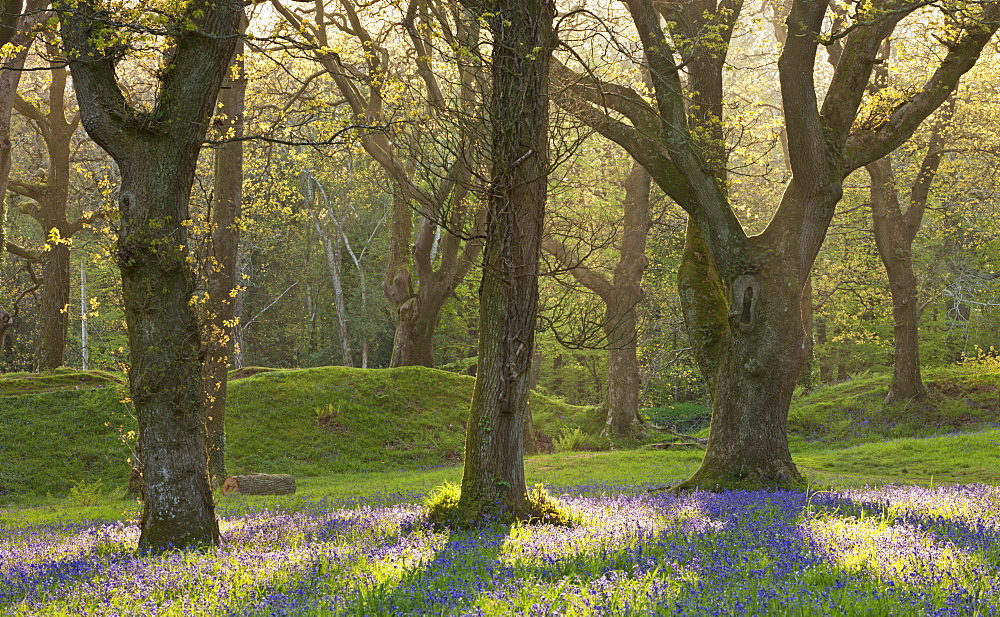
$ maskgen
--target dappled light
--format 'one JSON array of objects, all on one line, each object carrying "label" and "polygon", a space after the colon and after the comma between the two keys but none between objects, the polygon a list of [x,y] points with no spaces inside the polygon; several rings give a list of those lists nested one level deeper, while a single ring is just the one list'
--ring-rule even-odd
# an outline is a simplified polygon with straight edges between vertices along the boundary
[{"label": "dappled light", "polygon": [[4,524],[0,579],[0,608],[5,614],[182,615],[196,607],[200,614],[251,615],[342,614],[573,615],[664,613],[704,615],[795,612],[851,615],[871,606],[882,612],[949,615],[1000,610],[1000,528],[992,515],[1000,506],[1000,492],[991,486],[925,488],[897,486],[811,493],[785,492],[665,493],[629,492],[590,496],[563,495],[560,501],[581,519],[575,527],[518,524],[458,532],[431,529],[422,506],[302,502],[297,510],[251,509],[222,520],[223,545],[213,551],[143,555],[134,553],[135,526],[119,523],[19,526]]}]

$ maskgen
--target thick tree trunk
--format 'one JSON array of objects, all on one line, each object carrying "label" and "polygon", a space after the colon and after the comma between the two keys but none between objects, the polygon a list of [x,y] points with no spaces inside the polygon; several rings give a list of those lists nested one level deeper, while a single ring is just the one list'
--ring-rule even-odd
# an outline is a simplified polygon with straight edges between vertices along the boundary
[{"label": "thick tree trunk", "polygon": [[78,1],[73,12],[60,14],[63,40],[67,48],[86,132],[114,158],[120,171],[119,212],[120,218],[116,257],[122,276],[122,292],[130,351],[129,383],[138,421],[138,447],[141,452],[144,506],[140,524],[139,550],[158,551],[217,545],[220,538],[207,466],[207,436],[203,389],[201,331],[191,302],[195,276],[188,263],[187,228],[189,202],[198,156],[216,103],[221,82],[230,65],[243,16],[243,4],[237,0],[193,0],[183,5],[182,23],[196,26],[173,28],[175,45],[169,64],[160,71],[153,110],[136,110],[130,104],[114,71],[116,61],[94,47],[109,16],[88,0]]},{"label": "thick tree trunk", "polygon": [[690,218],[687,225],[685,241],[678,273],[678,289],[681,306],[687,328],[687,335],[696,362],[706,382],[710,397],[714,400],[721,347],[725,339],[727,329],[726,316],[727,309],[723,284],[716,269],[705,243],[694,221]]},{"label": "thick tree trunk", "polygon": [[[227,476],[225,464],[226,444],[225,423],[229,364],[234,348],[234,329],[237,323],[236,298],[239,294],[239,282],[237,278],[237,258],[239,246],[243,175],[243,145],[245,98],[247,79],[243,71],[243,43],[239,41],[235,54],[235,74],[230,71],[220,88],[216,121],[220,137],[235,139],[219,146],[214,151],[214,194],[211,217],[212,236],[210,261],[208,269],[208,288],[207,317],[203,331],[206,342],[203,372],[208,438],[209,476],[215,486]],[[245,20],[240,30],[247,28]]]},{"label": "thick tree trunk", "polygon": [[51,371],[63,365],[69,318],[70,280],[70,252],[68,244],[58,243],[50,243],[48,250],[42,251],[42,262],[43,282],[39,307],[40,332],[34,359],[34,368],[36,372]]},{"label": "thick tree trunk", "polygon": [[390,366],[394,367],[407,366],[419,366],[434,367],[434,334],[440,319],[441,309],[452,293],[438,293],[432,284],[428,283],[398,307],[397,319],[392,358]]},{"label": "thick tree trunk", "polygon": [[773,264],[757,273],[738,276],[732,286],[731,307],[727,315],[730,326],[724,337],[713,346],[718,354],[710,435],[705,456],[699,470],[681,486],[715,489],[743,486],[785,486],[801,484],[802,478],[791,459],[787,438],[787,415],[792,394],[805,360],[805,337],[799,312],[801,285],[794,265]]},{"label": "thick tree trunk", "polygon": [[[613,346],[608,351],[608,377],[607,416],[605,423],[605,432],[614,435],[631,435],[637,432],[642,425],[642,420],[639,416],[639,389],[641,384],[639,377],[639,363],[635,348],[635,338],[631,342]],[[621,325],[623,329],[628,328],[635,332],[635,317],[634,313],[626,318],[622,318]]]},{"label": "thick tree trunk", "polygon": [[469,520],[526,518],[532,515],[525,484],[523,430],[534,341],[538,293],[537,279],[548,171],[547,122],[548,67],[553,45],[552,24],[555,5],[547,0],[528,0],[512,5],[502,5],[490,19],[493,33],[491,186],[489,191],[483,273],[480,289],[480,325],[479,364],[468,423],[464,471],[459,508]]},{"label": "thick tree trunk", "polygon": [[150,142],[120,164],[122,175],[120,206],[122,217],[117,256],[122,276],[122,288],[130,349],[129,389],[137,410],[145,502],[141,523],[140,548],[160,549],[173,544],[174,548],[218,543],[219,536],[207,467],[206,418],[202,401],[202,353],[198,323],[190,302],[194,289],[194,277],[187,264],[185,228],[165,229],[157,222],[177,216],[187,210],[188,190],[193,179],[197,149],[181,150]]}]

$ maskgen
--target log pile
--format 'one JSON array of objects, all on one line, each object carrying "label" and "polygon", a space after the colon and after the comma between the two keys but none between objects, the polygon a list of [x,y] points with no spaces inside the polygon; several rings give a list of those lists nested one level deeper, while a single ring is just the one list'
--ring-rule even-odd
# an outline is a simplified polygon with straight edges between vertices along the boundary
[{"label": "log pile", "polygon": [[292,494],[296,491],[295,479],[292,475],[284,474],[270,474],[257,473],[248,475],[230,476],[222,484],[221,491],[223,495],[237,494],[254,495],[281,495]]}]

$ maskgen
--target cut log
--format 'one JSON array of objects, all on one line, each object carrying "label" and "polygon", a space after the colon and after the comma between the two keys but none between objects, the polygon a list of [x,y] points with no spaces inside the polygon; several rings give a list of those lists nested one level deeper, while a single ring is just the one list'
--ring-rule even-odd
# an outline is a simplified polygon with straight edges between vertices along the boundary
[{"label": "cut log", "polygon": [[230,476],[224,481],[221,490],[223,495],[235,494],[258,495],[279,495],[292,494],[296,491],[295,479],[292,475],[284,474],[268,474],[257,473],[248,475]]}]

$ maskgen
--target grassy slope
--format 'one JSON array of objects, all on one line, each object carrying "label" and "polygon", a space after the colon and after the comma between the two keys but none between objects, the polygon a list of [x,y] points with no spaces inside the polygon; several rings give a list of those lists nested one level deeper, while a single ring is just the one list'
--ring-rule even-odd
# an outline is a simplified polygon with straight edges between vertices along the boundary
[{"label": "grassy slope", "polygon": [[[119,433],[134,430],[134,420],[126,405],[121,402],[125,395],[123,386],[110,375],[98,373],[83,374],[64,370],[49,375],[29,377],[26,373],[0,378],[0,499],[7,493],[64,493],[69,486],[81,481],[102,481],[109,486],[123,484],[128,472],[125,462],[129,453]],[[24,395],[34,381],[36,393]]]},{"label": "grassy slope", "polygon": [[[385,370],[369,370],[327,367],[311,369],[270,371],[246,370],[230,385],[228,419],[229,473],[264,472],[309,476],[356,471],[389,471],[455,464],[460,461],[466,419],[474,378],[420,367]],[[102,480],[106,486],[123,486],[126,480],[128,450],[118,436],[135,428],[134,419],[122,401],[125,389],[108,374],[61,370],[50,375],[19,374],[0,378],[0,499],[6,494],[65,494],[75,483]],[[593,423],[597,410],[570,406],[541,396],[532,396],[536,430],[551,437],[565,427]]]},{"label": "grassy slope", "polygon": [[792,451],[805,451],[843,447],[907,437],[925,437],[957,432],[972,432],[1000,427],[1000,364],[988,363],[928,369],[924,370],[924,379],[928,388],[928,397],[920,403],[899,403],[886,406],[883,401],[889,386],[889,374],[864,375],[836,385],[822,387],[794,401],[789,416]]},{"label": "grassy slope", "polygon": [[[445,480],[458,481],[464,423],[474,380],[467,376],[415,367],[390,370],[368,370],[329,367],[303,370],[245,371],[251,376],[231,382],[229,421],[229,472],[284,472],[300,476],[305,490],[338,496],[398,490],[421,490]],[[883,406],[887,376],[868,376],[820,389],[794,402],[790,420],[793,450],[802,469],[818,483],[849,484],[896,481],[1000,482],[1000,430],[992,430],[1000,421],[1000,369],[977,366],[932,370],[926,373],[932,397],[917,406]],[[0,395],[0,493],[64,493],[76,482],[102,479],[108,487],[125,483],[127,449],[119,441],[118,429],[129,431],[135,424],[121,403],[122,389],[111,376],[62,371],[50,376],[38,376],[38,394]],[[668,483],[689,474],[697,465],[701,452],[627,452],[575,453],[534,457],[527,461],[528,479],[560,485],[603,483],[613,484]],[[595,425],[597,412],[533,396],[535,428],[552,438],[564,427]],[[0,393],[25,392],[33,377],[17,375],[0,379]],[[890,437],[939,435],[961,430],[959,434],[913,439],[894,439]],[[330,474],[348,474],[339,479],[319,479]]]}]

